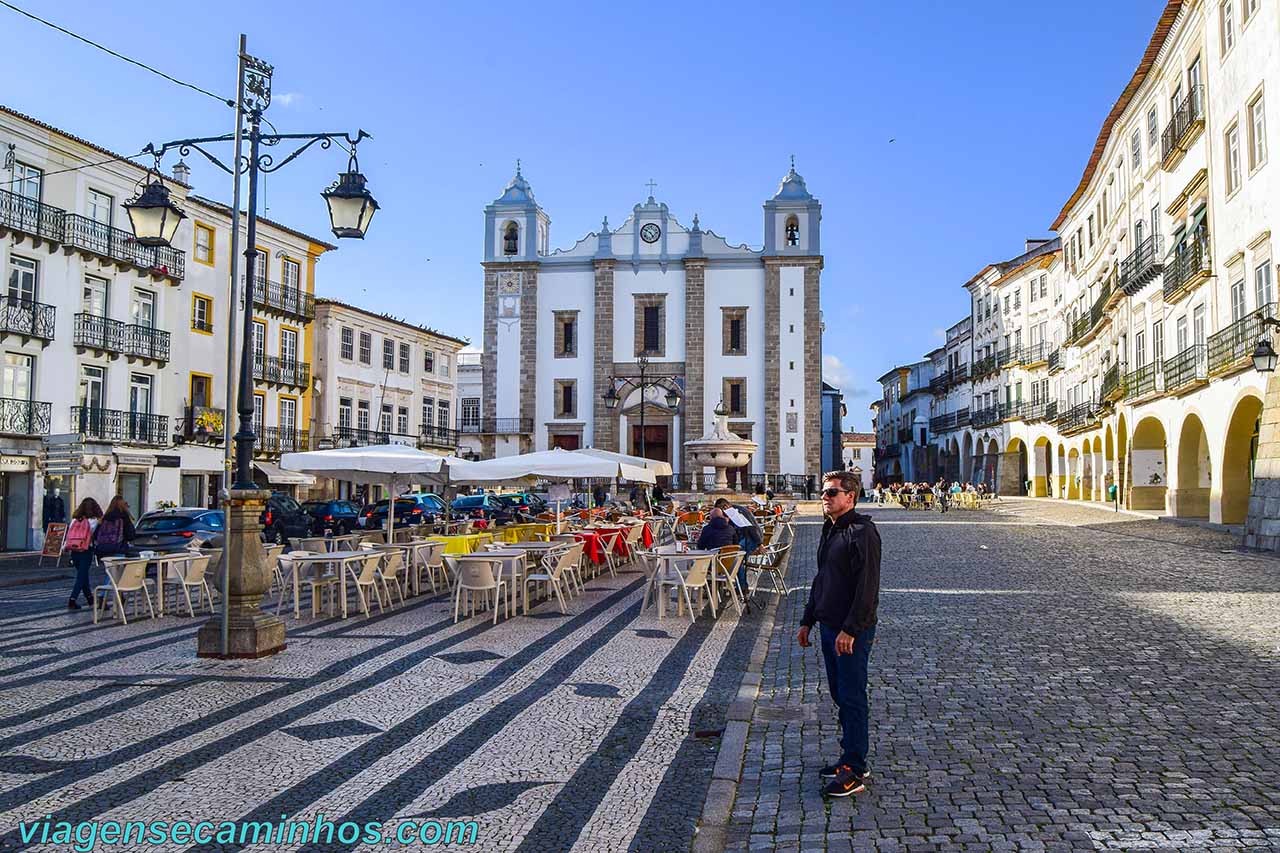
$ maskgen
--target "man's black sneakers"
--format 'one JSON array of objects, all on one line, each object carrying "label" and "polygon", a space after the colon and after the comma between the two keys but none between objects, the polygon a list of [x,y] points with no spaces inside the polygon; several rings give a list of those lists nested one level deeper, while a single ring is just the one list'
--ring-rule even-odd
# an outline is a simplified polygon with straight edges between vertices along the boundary
[{"label": "man's black sneakers", "polygon": [[823,795],[829,797],[845,797],[857,794],[865,791],[864,776],[855,772],[847,765],[840,765],[836,775],[823,789]]},{"label": "man's black sneakers", "polygon": [[[824,779],[834,779],[838,775],[842,765],[829,765],[822,768],[819,772],[820,777]],[[860,779],[864,780],[870,777],[870,771],[866,770],[861,774]]]}]

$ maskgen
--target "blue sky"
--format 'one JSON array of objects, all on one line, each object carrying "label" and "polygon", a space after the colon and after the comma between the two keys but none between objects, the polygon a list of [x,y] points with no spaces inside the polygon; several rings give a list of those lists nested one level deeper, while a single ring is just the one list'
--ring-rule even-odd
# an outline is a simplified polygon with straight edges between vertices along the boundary
[{"label": "blue sky", "polygon": [[[1026,237],[1043,235],[1078,180],[1102,121],[1138,62],[1162,7],[1160,0],[1078,0],[1070,5],[1025,2],[819,3],[538,3],[534,4],[262,3],[173,4],[126,12],[99,2],[24,0],[27,9],[206,88],[233,96],[238,33],[248,33],[250,51],[276,65],[272,120],[281,133],[364,128],[376,137],[362,147],[361,164],[382,207],[365,242],[348,241],[320,262],[317,291],[479,341],[483,210],[510,178],[516,156],[552,220],[552,245],[568,246],[607,216],[618,224],[655,179],[658,196],[684,224],[697,212],[703,225],[738,243],[762,244],[762,203],[773,193],[793,152],[811,191],[823,201],[823,301],[827,374],[847,392],[848,429],[867,429],[876,378],[893,364],[918,359],[967,308],[961,285],[987,262],[1016,255]],[[138,151],[147,141],[227,132],[230,110],[0,8],[6,104],[122,153]],[[310,152],[265,182],[266,215],[321,236],[329,232],[320,192],[346,162],[336,151]],[[193,181],[199,193],[229,201],[229,179],[192,157]]]}]

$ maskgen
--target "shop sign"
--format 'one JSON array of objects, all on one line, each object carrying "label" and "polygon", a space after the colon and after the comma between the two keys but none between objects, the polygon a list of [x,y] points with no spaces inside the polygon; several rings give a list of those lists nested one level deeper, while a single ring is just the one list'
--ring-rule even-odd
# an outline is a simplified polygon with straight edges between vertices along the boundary
[{"label": "shop sign", "polygon": [[155,466],[163,468],[178,468],[182,467],[181,461],[181,457],[176,455],[157,455],[155,458]]},{"label": "shop sign", "polygon": [[14,472],[31,471],[32,463],[31,457],[25,456],[0,456],[0,472]]},{"label": "shop sign", "polygon": [[143,454],[116,453],[117,464],[123,466],[130,466],[153,467],[157,464],[157,457]]}]

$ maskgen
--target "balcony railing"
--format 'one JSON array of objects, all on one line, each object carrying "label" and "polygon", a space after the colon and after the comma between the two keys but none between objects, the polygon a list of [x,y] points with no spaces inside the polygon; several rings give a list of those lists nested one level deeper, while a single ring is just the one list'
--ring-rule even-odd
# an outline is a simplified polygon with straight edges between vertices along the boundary
[{"label": "balcony railing", "polygon": [[1054,373],[1063,369],[1061,361],[1061,354],[1060,349],[1053,349],[1048,355],[1047,359],[1048,369],[1050,373]]},{"label": "balcony railing", "polygon": [[185,254],[180,250],[169,247],[147,247],[138,243],[130,232],[94,220],[78,214],[66,214],[64,242],[68,245],[107,259],[131,265],[145,272],[161,275],[179,282],[185,275]]},{"label": "balcony railing", "polygon": [[1161,235],[1155,234],[1144,239],[1121,263],[1119,285],[1127,295],[1133,295],[1162,272],[1163,241]]},{"label": "balcony railing", "polygon": [[969,408],[964,408],[959,410],[955,414],[955,426],[958,428],[964,427],[970,425],[971,421],[971,413]]},{"label": "balcony railing", "polygon": [[1061,414],[1058,420],[1058,430],[1064,434],[1070,434],[1088,429],[1100,422],[1100,413],[1097,405],[1092,402],[1084,402],[1075,405],[1066,410],[1065,414]]},{"label": "balcony railing", "polygon": [[996,356],[991,355],[974,362],[972,371],[972,375],[975,380],[995,372],[997,368]]},{"label": "balcony railing", "polygon": [[221,444],[224,438],[225,418],[225,411],[220,408],[201,406],[188,406],[184,408],[183,421],[183,435],[185,439],[190,440],[216,444]]},{"label": "balcony railing", "polygon": [[897,430],[898,443],[903,444],[911,443],[913,439],[912,429],[908,428],[901,428]]},{"label": "balcony railing", "polygon": [[101,351],[118,353],[123,351],[125,338],[125,323],[91,313],[79,313],[74,316],[73,342],[76,347],[83,347]]},{"label": "balcony railing", "polygon": [[283,385],[300,388],[310,386],[310,363],[294,360],[283,359],[273,356],[260,357],[255,355],[254,362],[254,376],[256,380],[278,385]]},{"label": "balcony railing", "polygon": [[170,332],[146,326],[133,324],[124,327],[123,334],[124,352],[126,356],[148,359],[163,363],[168,361],[170,353]]},{"label": "balcony railing", "polygon": [[951,430],[955,427],[955,413],[950,413],[931,417],[929,426],[931,433],[937,434]]},{"label": "balcony railing", "polygon": [[899,458],[901,450],[900,445],[895,443],[884,446],[881,450],[880,458],[885,459],[895,459]]},{"label": "balcony railing", "polygon": [[1101,399],[1105,402],[1112,402],[1121,399],[1125,396],[1125,384],[1124,380],[1126,376],[1121,370],[1121,365],[1117,362],[1110,367],[1103,376],[1100,392]]},{"label": "balcony railing", "polygon": [[1000,423],[1003,420],[1006,407],[1000,404],[997,404],[983,409],[975,411],[972,416],[972,425],[979,428]]},{"label": "balcony railing", "polygon": [[533,418],[482,418],[478,420],[465,420],[459,422],[458,432],[462,434],[476,435],[483,434],[528,434],[533,432]]},{"label": "balcony railing", "polygon": [[49,435],[51,420],[51,404],[47,402],[7,398],[0,398],[0,433],[18,435]]},{"label": "balcony railing", "polygon": [[1066,342],[1067,345],[1077,345],[1089,330],[1092,324],[1089,314],[1086,312],[1072,323],[1068,331]]},{"label": "balcony railing", "polygon": [[72,428],[92,440],[158,446],[167,446],[169,442],[169,417],[155,414],[79,406],[71,407],[71,418]]},{"label": "balcony railing", "polygon": [[968,379],[968,365],[960,365],[935,376],[930,382],[930,390],[936,393],[940,393]]},{"label": "balcony railing", "polygon": [[1163,292],[1166,303],[1175,302],[1188,293],[1197,284],[1207,279],[1211,272],[1211,262],[1207,230],[1202,228],[1196,231],[1185,244],[1176,249],[1170,261],[1164,268]]},{"label": "balcony railing", "polygon": [[1270,303],[1245,316],[1208,338],[1208,371],[1210,376],[1220,375],[1252,365],[1252,354],[1259,339],[1263,336],[1262,319],[1266,317],[1275,317],[1277,313],[1277,303]]},{"label": "balcony railing", "polygon": [[54,306],[11,296],[1,296],[0,301],[0,333],[15,334],[25,338],[33,338],[48,342],[54,338],[56,310]]},{"label": "balcony railing", "polygon": [[1059,403],[1055,400],[1044,402],[1044,420],[1052,422],[1057,420],[1060,407]]},{"label": "balcony railing", "polygon": [[253,289],[253,302],[255,306],[269,310],[273,310],[291,316],[310,320],[315,318],[315,307],[314,296],[299,288],[255,277]]},{"label": "balcony railing", "polygon": [[1182,392],[1207,382],[1208,372],[1207,345],[1203,344],[1193,344],[1174,356],[1164,361],[1163,368],[1166,392],[1171,393]]},{"label": "balcony railing", "polygon": [[308,451],[310,445],[308,432],[293,428],[265,427],[256,430],[255,453],[259,455],[275,456],[284,453]]},{"label": "balcony railing", "polygon": [[420,431],[418,443],[419,447],[457,448],[459,434],[458,430],[442,426],[424,425]]},{"label": "balcony railing", "polygon": [[1042,342],[1022,347],[1020,351],[1020,362],[1023,367],[1032,367],[1045,362],[1049,354],[1046,345]]},{"label": "balcony railing", "polygon": [[12,230],[36,237],[58,242],[63,242],[65,230],[65,211],[29,198],[8,190],[0,190],[0,228]]},{"label": "balcony railing", "polygon": [[1195,130],[1203,126],[1204,120],[1204,94],[1202,86],[1192,86],[1183,101],[1176,106],[1172,115],[1162,134],[1162,165],[1168,169],[1178,153],[1184,151]]},{"label": "balcony railing", "polygon": [[1164,377],[1160,363],[1154,361],[1127,374],[1124,381],[1125,389],[1125,399],[1132,401],[1163,394],[1165,389]]},{"label": "balcony railing", "polygon": [[[392,443],[390,432],[341,425],[333,426],[331,441],[333,446],[343,448],[360,446],[379,445]],[[410,442],[395,442],[399,443],[412,443]]]},{"label": "balcony railing", "polygon": [[[1040,421],[1044,420],[1048,417],[1050,404],[1041,400],[1032,400],[1021,404],[1020,416],[1022,420],[1029,422]],[[1056,405],[1054,408],[1056,413]]]}]

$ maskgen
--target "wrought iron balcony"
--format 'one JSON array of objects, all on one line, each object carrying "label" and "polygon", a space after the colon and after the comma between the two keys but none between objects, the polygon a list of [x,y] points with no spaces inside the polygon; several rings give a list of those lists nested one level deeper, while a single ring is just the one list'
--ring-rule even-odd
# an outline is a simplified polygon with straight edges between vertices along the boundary
[{"label": "wrought iron balcony", "polygon": [[880,449],[880,459],[896,459],[900,457],[901,448],[899,444],[896,443],[887,445]]},{"label": "wrought iron balcony", "polygon": [[224,439],[225,419],[225,409],[201,406],[188,406],[184,408],[183,421],[183,435],[186,440],[212,444],[222,444]]},{"label": "wrought iron balcony", "polygon": [[274,356],[254,357],[254,379],[270,384],[300,388],[309,387],[311,379],[309,362],[283,359]]},{"label": "wrought iron balcony", "polygon": [[464,420],[459,422],[458,433],[471,435],[490,434],[531,434],[533,430],[533,418],[482,418],[478,420]]},{"label": "wrought iron balcony", "polygon": [[1072,343],[1078,346],[1088,344],[1105,325],[1103,321],[1108,317],[1107,311],[1109,300],[1112,294],[1112,278],[1107,278],[1088,313],[1080,318],[1073,327]]},{"label": "wrought iron balcony", "polygon": [[419,449],[427,447],[453,449],[457,447],[459,434],[458,430],[441,426],[425,425],[421,427],[418,442]]},{"label": "wrought iron balcony", "polygon": [[[335,447],[343,448],[361,446],[380,445],[392,443],[392,433],[364,428],[359,428],[346,425],[337,425],[332,428],[330,443]],[[411,442],[395,442],[399,443],[413,443]]]},{"label": "wrought iron balcony", "polygon": [[54,306],[12,296],[0,296],[0,335],[19,335],[23,340],[36,339],[46,343],[54,338],[56,310]]},{"label": "wrought iron balcony", "polygon": [[1048,354],[1047,359],[1048,370],[1051,374],[1062,370],[1064,366],[1061,362],[1061,354],[1060,349],[1054,349]]},{"label": "wrought iron balcony", "polygon": [[0,190],[0,234],[4,231],[13,231],[33,237],[61,243],[65,233],[65,211],[29,198],[8,190]]},{"label": "wrought iron balcony", "polygon": [[1132,296],[1137,293],[1148,283],[1161,273],[1163,268],[1163,241],[1161,235],[1155,234],[1143,240],[1121,263],[1119,285],[1126,295]]},{"label": "wrought iron balcony", "polygon": [[1269,303],[1245,316],[1208,338],[1208,371],[1210,376],[1217,376],[1252,366],[1252,354],[1257,343],[1263,335],[1262,317],[1277,317],[1277,303]]},{"label": "wrought iron balcony", "polygon": [[1087,312],[1071,323],[1065,343],[1069,346],[1074,346],[1080,344],[1080,339],[1084,337],[1091,327],[1091,319]]},{"label": "wrought iron balcony", "polygon": [[163,363],[169,361],[170,349],[170,332],[146,326],[132,324],[124,327],[123,334],[123,353],[130,358],[138,358]]},{"label": "wrought iron balcony", "polygon": [[913,439],[912,429],[908,428],[901,428],[897,430],[898,444],[904,444],[911,443]]},{"label": "wrought iron balcony", "polygon": [[253,304],[262,309],[305,320],[312,320],[315,316],[315,303],[313,295],[299,288],[285,285],[262,278],[255,277],[253,289]]},{"label": "wrought iron balcony", "polygon": [[1174,356],[1164,361],[1163,370],[1165,381],[1165,389],[1167,393],[1183,393],[1206,383],[1208,379],[1208,369],[1207,348],[1206,344],[1193,344]]},{"label": "wrought iron balcony", "polygon": [[254,451],[257,456],[277,456],[283,453],[308,451],[310,445],[308,432],[294,428],[266,427],[259,429],[255,429],[256,435]]},{"label": "wrought iron balcony", "polygon": [[1110,367],[1103,376],[1100,392],[1100,396],[1103,402],[1114,402],[1125,397],[1125,381],[1126,375],[1121,370],[1121,365],[1117,362]]},{"label": "wrought iron balcony", "polygon": [[74,316],[73,342],[76,347],[86,348],[102,352],[119,353],[123,351],[125,338],[125,324],[120,321],[107,318],[100,315],[85,313],[79,313]]},{"label": "wrought iron balcony", "polygon": [[1040,400],[1034,400],[1021,404],[1020,416],[1022,420],[1029,422],[1040,421],[1047,419],[1050,414],[1050,406],[1053,406],[1053,411],[1056,415],[1056,405]]},{"label": "wrought iron balcony", "polygon": [[1207,229],[1199,227],[1186,243],[1176,248],[1170,261],[1164,268],[1163,289],[1164,298],[1166,303],[1176,302],[1189,293],[1197,285],[1208,279],[1212,271]]},{"label": "wrought iron balcony", "polygon": [[138,243],[130,232],[102,223],[81,215],[67,213],[65,217],[65,244],[86,253],[115,262],[119,265],[130,265],[148,274],[165,277],[176,283],[180,282],[185,276],[185,254],[180,250],[169,247],[147,247]]},{"label": "wrought iron balcony", "polygon": [[1137,401],[1161,395],[1165,392],[1165,385],[1162,367],[1159,362],[1154,361],[1127,374],[1124,381],[1125,389],[1125,399],[1129,401]]},{"label": "wrought iron balcony", "polygon": [[1051,400],[1044,403],[1044,420],[1052,422],[1057,420],[1059,413],[1060,406],[1059,402],[1055,400]]},{"label": "wrought iron balcony", "polygon": [[46,435],[50,434],[51,416],[51,403],[9,398],[0,398],[0,433],[15,435]]},{"label": "wrought iron balcony", "polygon": [[1020,363],[1025,368],[1032,368],[1041,365],[1046,362],[1049,354],[1047,346],[1042,342],[1025,346],[1020,349]]},{"label": "wrought iron balcony", "polygon": [[1176,107],[1162,134],[1162,167],[1169,170],[1180,154],[1184,153],[1193,139],[1196,131],[1203,128],[1205,118],[1204,111],[1204,92],[1202,86],[1192,86],[1184,98]]},{"label": "wrought iron balcony", "polygon": [[936,393],[941,393],[967,380],[968,376],[968,365],[960,365],[935,376],[930,382],[930,390]]},{"label": "wrought iron balcony", "polygon": [[1010,366],[1019,363],[1021,359],[1020,349],[1016,347],[1009,347],[998,351],[996,355],[996,363],[998,367]]},{"label": "wrought iron balcony", "polygon": [[1004,418],[1006,407],[1000,404],[997,404],[980,410],[975,411],[972,416],[972,425],[979,428],[1000,423]]},{"label": "wrought iron balcony", "polygon": [[955,413],[950,413],[931,417],[929,426],[930,431],[935,434],[945,432],[955,428]]},{"label": "wrought iron balcony", "polygon": [[1065,435],[1076,433],[1089,429],[1100,423],[1100,415],[1099,408],[1094,402],[1083,402],[1068,408],[1065,413],[1060,415],[1058,422],[1059,431]]},{"label": "wrought iron balcony", "polygon": [[985,357],[974,362],[972,370],[972,376],[976,380],[995,372],[998,368],[997,367],[996,357],[993,355]]},{"label": "wrought iron balcony", "polygon": [[91,440],[163,447],[169,445],[169,417],[147,413],[78,406],[73,406],[71,410],[71,428]]}]

